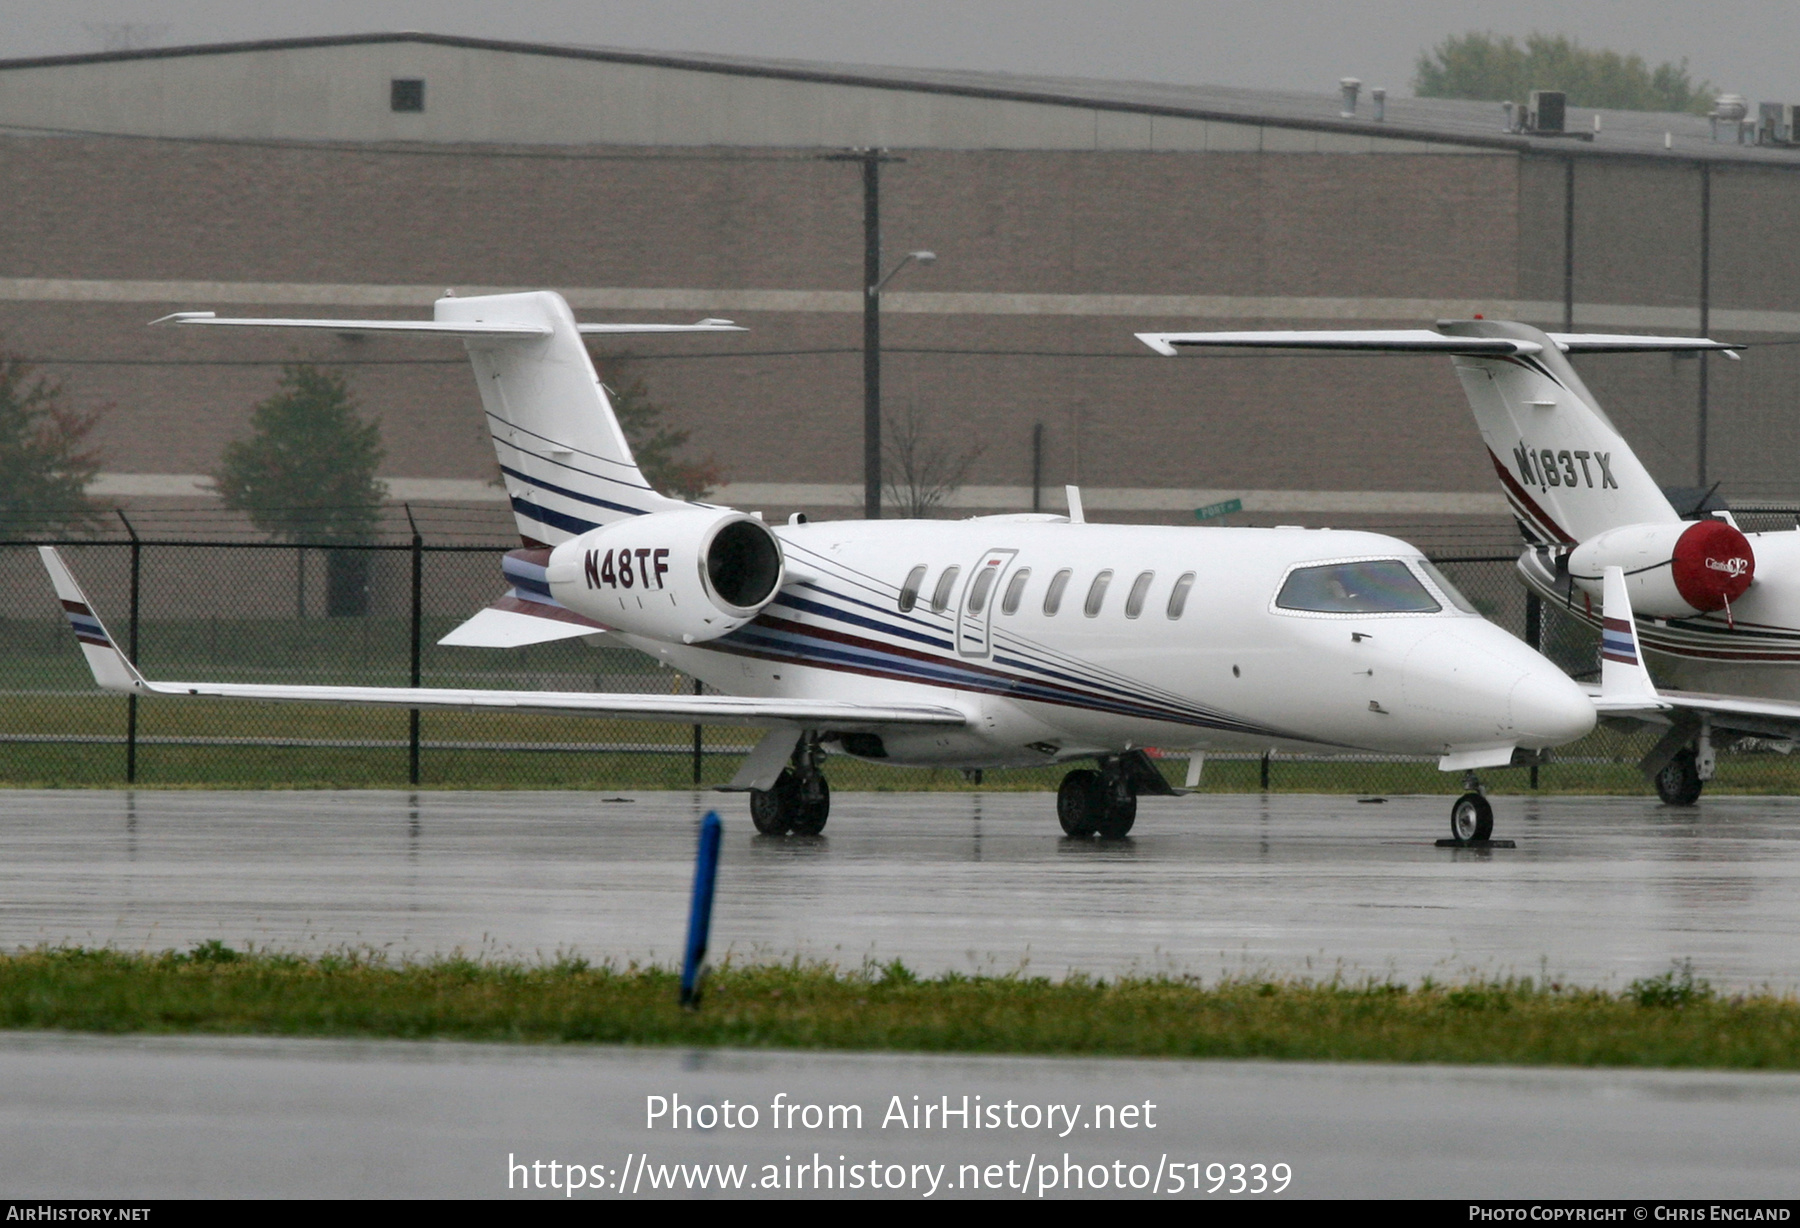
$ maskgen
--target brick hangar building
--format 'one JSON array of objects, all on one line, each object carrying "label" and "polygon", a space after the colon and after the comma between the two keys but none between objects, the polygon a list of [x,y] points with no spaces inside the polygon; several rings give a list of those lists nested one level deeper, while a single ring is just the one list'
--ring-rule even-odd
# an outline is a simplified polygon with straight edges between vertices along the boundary
[{"label": "brick hangar building", "polygon": [[774,514],[861,515],[863,170],[842,151],[880,147],[884,268],[913,248],[937,252],[935,266],[903,270],[883,295],[884,402],[889,413],[913,413],[935,447],[982,450],[952,512],[1031,507],[1034,429],[1041,424],[1042,505],[1060,508],[1062,483],[1079,481],[1097,518],[1187,520],[1198,503],[1241,496],[1245,522],[1401,525],[1422,539],[1506,541],[1504,509],[1448,362],[1395,356],[1157,358],[1131,337],[1145,328],[1414,326],[1470,312],[1601,331],[1696,331],[1769,345],[1736,364],[1657,356],[1584,359],[1584,373],[1662,482],[1687,486],[1718,480],[1736,501],[1800,500],[1794,391],[1800,367],[1800,150],[1718,141],[1704,118],[1607,112],[1570,111],[1568,127],[1593,139],[1509,134],[1498,105],[1397,99],[1344,118],[1339,97],[637,53],[395,33],[0,62],[0,343],[62,378],[79,404],[111,406],[98,430],[104,498],[142,506],[205,506],[203,476],[292,357],[343,365],[365,410],[383,420],[391,496],[506,520],[468,366],[441,342],[206,334],[144,327],[165,312],[423,316],[443,289],[558,288],[585,320],[735,318],[746,336],[634,340],[622,374],[639,378],[727,474],[719,499]]}]

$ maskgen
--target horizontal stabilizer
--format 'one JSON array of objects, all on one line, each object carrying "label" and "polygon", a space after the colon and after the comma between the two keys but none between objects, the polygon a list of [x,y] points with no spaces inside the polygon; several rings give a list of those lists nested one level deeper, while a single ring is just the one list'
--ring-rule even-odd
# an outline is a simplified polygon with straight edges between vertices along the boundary
[{"label": "horizontal stabilizer", "polygon": [[1228,332],[1140,333],[1136,336],[1154,351],[1173,357],[1182,351],[1209,348],[1252,348],[1420,353],[1491,356],[1541,353],[1543,346],[1533,341],[1501,337],[1456,337],[1421,329],[1405,330],[1284,330]]},{"label": "horizontal stabilizer", "polygon": [[[319,319],[295,318],[229,318],[205,311],[177,312],[154,320],[151,324],[296,329],[355,335],[388,334],[423,336],[448,336],[468,340],[531,340],[552,336],[552,328],[547,324],[445,320]],[[577,325],[577,332],[583,335],[744,332],[749,330],[728,320],[708,319],[692,324],[595,323]]]},{"label": "horizontal stabilizer", "polygon": [[1711,351],[1722,352],[1729,358],[1738,359],[1737,351],[1744,346],[1700,337],[1681,337],[1593,334],[1569,334],[1549,333],[1549,337],[1563,351],[1569,353],[1637,353]]},{"label": "horizontal stabilizer", "polygon": [[[1246,348],[1443,354],[1469,356],[1531,355],[1543,352],[1542,344],[1526,338],[1454,335],[1429,330],[1264,330],[1231,332],[1141,333],[1136,336],[1157,353],[1172,357],[1185,350],[1212,348]],[[1717,351],[1735,359],[1743,346],[1700,337],[1641,336],[1625,334],[1547,333],[1547,337],[1565,353],[1634,353]],[[1444,321],[1440,327],[1463,323]]]}]

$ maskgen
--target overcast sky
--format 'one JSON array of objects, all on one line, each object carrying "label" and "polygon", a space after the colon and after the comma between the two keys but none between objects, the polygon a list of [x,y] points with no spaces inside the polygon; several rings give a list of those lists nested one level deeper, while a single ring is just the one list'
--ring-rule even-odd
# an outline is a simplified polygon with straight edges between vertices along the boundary
[{"label": "overcast sky", "polygon": [[265,7],[236,0],[0,0],[0,55],[6,58],[99,50],[123,37],[159,45],[404,29],[600,46],[1289,89],[1328,92],[1343,75],[1405,94],[1418,52],[1450,34],[1482,29],[1519,36],[1535,30],[1570,34],[1587,45],[1641,54],[1653,64],[1687,57],[1692,74],[1756,101],[1800,101],[1800,2],[1761,0],[1700,5],[1671,0],[1260,0],[1243,4],[1224,0],[300,0]]}]

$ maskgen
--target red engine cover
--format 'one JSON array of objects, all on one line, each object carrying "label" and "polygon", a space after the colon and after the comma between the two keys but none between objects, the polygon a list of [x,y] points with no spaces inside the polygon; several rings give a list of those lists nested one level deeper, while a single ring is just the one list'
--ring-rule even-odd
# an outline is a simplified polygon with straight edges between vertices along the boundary
[{"label": "red engine cover", "polygon": [[1727,523],[1717,520],[1700,520],[1683,533],[1676,543],[1672,558],[1672,578],[1678,592],[1685,601],[1699,611],[1715,611],[1740,598],[1753,582],[1755,562],[1752,548],[1744,534]]}]

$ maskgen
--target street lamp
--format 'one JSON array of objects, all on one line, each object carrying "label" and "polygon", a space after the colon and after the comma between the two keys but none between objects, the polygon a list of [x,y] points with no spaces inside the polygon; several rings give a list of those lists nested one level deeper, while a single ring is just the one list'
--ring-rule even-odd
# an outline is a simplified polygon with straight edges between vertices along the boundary
[{"label": "street lamp", "polygon": [[926,250],[910,251],[884,275],[880,275],[879,231],[874,229],[866,252],[865,271],[871,279],[865,287],[864,326],[865,439],[864,457],[865,483],[865,519],[880,519],[881,513],[882,473],[880,362],[880,292],[906,266],[913,263],[926,267],[936,262],[936,253]]}]

